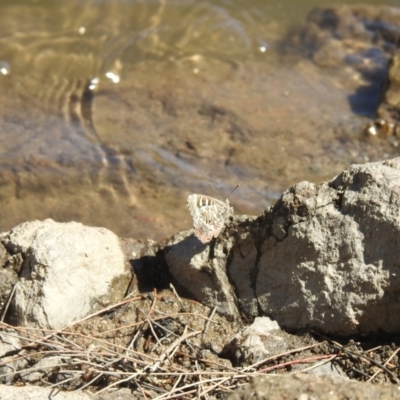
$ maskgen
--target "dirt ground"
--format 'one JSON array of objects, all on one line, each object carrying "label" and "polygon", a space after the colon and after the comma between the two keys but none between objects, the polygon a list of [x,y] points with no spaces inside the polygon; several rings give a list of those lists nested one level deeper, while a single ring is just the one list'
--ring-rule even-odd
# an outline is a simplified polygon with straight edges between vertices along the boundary
[{"label": "dirt ground", "polygon": [[271,350],[271,355],[261,362],[236,365],[230,361],[224,347],[242,327],[242,323],[229,320],[210,309],[194,301],[178,297],[172,289],[141,294],[132,292],[122,303],[111,306],[60,331],[14,327],[1,322],[1,329],[14,329],[22,342],[22,350],[12,355],[12,361],[24,360],[26,366],[16,373],[0,376],[2,381],[11,381],[13,385],[33,384],[65,390],[87,390],[92,393],[102,394],[114,387],[128,387],[137,398],[167,399],[178,398],[194,398],[196,394],[201,397],[222,398],[255,378],[267,374],[284,374],[315,369],[325,362],[330,362],[351,379],[365,382],[384,383],[397,383],[400,367],[398,357],[399,345],[387,339],[370,339],[357,342],[353,340],[337,341],[314,332],[293,334],[283,333],[286,347],[284,352]]}]

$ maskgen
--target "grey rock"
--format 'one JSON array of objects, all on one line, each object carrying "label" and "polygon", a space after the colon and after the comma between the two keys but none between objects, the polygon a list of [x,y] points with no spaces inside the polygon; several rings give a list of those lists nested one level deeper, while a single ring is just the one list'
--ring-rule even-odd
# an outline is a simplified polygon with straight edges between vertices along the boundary
[{"label": "grey rock", "polygon": [[[256,285],[256,295],[262,312],[273,317],[283,327],[294,329],[313,327],[333,334],[346,335],[384,331],[392,333],[400,331],[400,321],[395,317],[400,306],[400,299],[396,294],[400,289],[400,265],[398,261],[398,248],[400,244],[400,158],[394,160],[360,165],[354,165],[330,182],[317,186],[304,181],[285,192],[272,211],[265,219],[266,236],[261,248]],[[281,232],[278,236],[274,235],[278,225]]]},{"label": "grey rock", "polygon": [[40,400],[44,399],[63,400],[133,400],[142,398],[142,396],[137,396],[128,389],[127,388],[115,389],[109,389],[108,391],[98,394],[93,394],[89,392],[75,391],[67,392],[69,391],[61,391],[57,389],[35,386],[24,386],[20,387],[0,385],[0,400]]},{"label": "grey rock", "polygon": [[16,332],[12,330],[2,330],[0,333],[0,383],[6,383],[11,382],[14,376],[15,372],[23,368],[27,365],[27,361],[19,356],[18,352],[21,350],[21,343]]},{"label": "grey rock", "polygon": [[[224,253],[227,264],[225,268],[229,282],[233,287],[233,292],[236,297],[232,301],[236,304],[241,314],[251,319],[259,315],[259,311],[258,302],[254,292],[254,280],[257,274],[257,267],[259,255],[257,249],[261,237],[260,233],[258,218],[244,215],[246,216],[236,216],[226,229],[225,234],[229,239],[229,241],[222,236],[216,241],[215,246],[220,249],[220,253]],[[219,253],[214,252],[214,256]]]},{"label": "grey rock", "polygon": [[219,312],[236,317],[239,316],[232,287],[229,282],[226,272],[227,255],[227,251],[224,251],[224,247],[229,246],[229,237],[221,233],[220,237],[226,238],[225,242],[220,240],[220,246],[212,249],[214,256],[210,255],[211,247],[203,244],[196,237],[188,232],[184,232],[173,237],[167,242],[164,251],[164,256],[170,272],[183,293],[186,293],[198,300],[212,307],[218,307]]},{"label": "grey rock", "polygon": [[28,386],[16,387],[12,386],[0,385],[0,400],[40,400],[44,399],[63,400],[92,400],[94,397],[87,393],[74,391],[75,392],[64,392],[53,388],[49,388],[34,386]]},{"label": "grey rock", "polygon": [[119,389],[110,388],[108,391],[101,393],[97,395],[93,396],[94,400],[139,400],[143,399],[143,396],[141,392],[139,393],[141,394],[133,393],[130,389],[126,388],[117,388]]},{"label": "grey rock", "polygon": [[60,329],[88,314],[99,306],[104,306],[123,298],[131,278],[131,272],[125,261],[118,237],[109,230],[102,228],[87,227],[75,222],[59,223],[49,219],[44,221],[34,221],[21,224],[3,236],[2,243],[10,254],[21,254],[24,261],[10,311],[10,322],[19,325]]},{"label": "grey rock", "polygon": [[[35,382],[40,381],[44,374],[48,373],[54,369],[58,366],[63,367],[63,358],[58,356],[49,356],[40,359],[37,363],[30,367],[24,370],[19,373],[24,382],[34,383]],[[59,381],[67,379],[72,376],[70,374],[66,375],[64,372],[60,377]]]},{"label": "grey rock", "polygon": [[397,259],[400,245],[400,157],[392,160],[353,166],[332,180],[318,186],[308,182],[302,182],[286,190],[276,205],[257,218],[244,216],[231,219],[217,238],[204,246],[193,236],[175,236],[164,249],[164,258],[171,274],[195,299],[211,306],[217,306],[222,312],[235,318],[240,316],[251,320],[258,316],[271,316],[281,327],[293,330],[314,328],[331,334],[345,335],[376,333],[382,331],[390,333],[400,332],[400,320],[394,317],[400,308],[400,264]]},{"label": "grey rock", "polygon": [[306,372],[313,375],[321,376],[322,375],[336,375],[344,377],[345,379],[349,379],[344,371],[340,369],[337,365],[331,362],[326,362],[316,366],[314,366]]},{"label": "grey rock", "polygon": [[348,380],[339,376],[330,375],[326,376],[316,376],[300,373],[293,375],[267,375],[264,377],[254,379],[249,385],[245,385],[227,397],[230,400],[263,400],[282,399],[315,400],[319,399],[340,400],[379,400],[400,399],[400,387],[396,385],[375,385],[368,383],[353,381]]},{"label": "grey rock", "polygon": [[287,342],[285,338],[286,333],[281,330],[278,324],[267,317],[257,317],[251,326],[246,327],[236,334],[223,349],[221,355],[230,359],[235,366],[240,366],[253,364],[261,361],[272,355],[285,352],[287,349]]}]

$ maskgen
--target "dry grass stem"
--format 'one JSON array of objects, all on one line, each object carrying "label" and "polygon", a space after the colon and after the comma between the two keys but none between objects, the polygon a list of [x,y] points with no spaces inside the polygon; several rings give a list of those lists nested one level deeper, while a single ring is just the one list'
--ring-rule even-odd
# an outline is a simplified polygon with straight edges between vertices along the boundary
[{"label": "dry grass stem", "polygon": [[[328,339],[303,346],[293,346],[286,351],[270,356],[246,366],[236,368],[216,352],[238,329],[238,325],[218,314],[216,308],[211,310],[201,304],[182,299],[183,306],[177,302],[177,296],[168,291],[159,293],[155,291],[149,295],[130,298],[94,313],[60,330],[42,329],[30,327],[15,327],[0,321],[0,333],[20,342],[20,346],[0,357],[0,380],[17,384],[37,384],[60,390],[88,390],[97,394],[116,387],[128,387],[142,398],[163,400],[180,399],[209,399],[220,397],[245,384],[252,378],[270,373],[290,373],[318,368],[325,363],[351,363],[347,368],[348,373],[356,374],[361,380],[389,380],[393,382],[397,378],[392,369],[398,368],[394,361],[400,349],[392,350],[386,361],[378,362],[373,353],[383,351],[383,347],[376,347],[365,352],[359,349],[359,343],[343,345]],[[313,364],[304,369],[303,364]],[[3,369],[12,365],[14,369]]]},{"label": "dry grass stem", "polygon": [[182,310],[184,310],[184,305],[175,288],[173,284],[171,282],[170,284],[170,288],[175,296],[177,300],[180,305]]},{"label": "dry grass stem", "polygon": [[[389,364],[392,359],[399,353],[400,349],[400,348],[397,348],[393,353],[386,361],[383,365],[385,367]],[[381,373],[383,369],[379,369],[381,370],[376,371],[372,376],[368,378],[367,382],[370,382],[374,380],[377,376],[377,375]]]}]

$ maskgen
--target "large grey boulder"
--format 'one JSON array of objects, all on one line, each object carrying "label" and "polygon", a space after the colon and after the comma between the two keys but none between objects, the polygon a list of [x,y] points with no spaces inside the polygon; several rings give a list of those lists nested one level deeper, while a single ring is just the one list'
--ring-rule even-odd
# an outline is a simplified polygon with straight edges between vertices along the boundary
[{"label": "large grey boulder", "polygon": [[400,264],[399,260],[400,230],[400,158],[393,160],[362,165],[354,165],[331,181],[318,186],[307,182],[300,183],[286,191],[271,212],[262,222],[264,240],[259,249],[258,273],[255,282],[255,293],[261,312],[271,316],[282,326],[288,328],[316,328],[326,332],[344,335],[384,331],[391,333],[400,332],[400,320],[396,316],[400,308]]},{"label": "large grey boulder", "polygon": [[104,306],[123,298],[130,280],[131,275],[117,236],[107,229],[88,227],[76,222],[60,223],[48,219],[44,221],[34,221],[21,224],[1,236],[1,241],[10,254],[22,254],[23,262],[9,314],[11,322],[17,325],[43,327],[54,329],[60,329],[85,316],[98,306]]},{"label": "large grey boulder", "polygon": [[329,333],[341,335],[364,334],[383,331],[390,333],[400,332],[400,319],[396,317],[400,309],[400,263],[399,259],[400,237],[400,157],[392,160],[352,166],[331,181],[318,186],[308,182],[302,182],[286,190],[276,205],[257,218],[236,217],[231,220],[215,241],[203,246],[194,236],[188,236],[182,241],[170,241],[164,250],[165,260],[174,279],[199,301],[218,307],[220,311],[233,317],[238,315],[252,319],[258,316],[266,315],[276,320],[281,327],[293,330],[313,328]]}]

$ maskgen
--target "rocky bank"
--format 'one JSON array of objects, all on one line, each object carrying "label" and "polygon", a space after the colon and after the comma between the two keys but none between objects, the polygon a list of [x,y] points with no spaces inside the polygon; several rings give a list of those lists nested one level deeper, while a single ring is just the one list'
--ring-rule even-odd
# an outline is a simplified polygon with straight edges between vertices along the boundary
[{"label": "rocky bank", "polygon": [[[236,216],[230,219],[219,236],[203,245],[190,230],[158,243],[121,239],[106,229],[87,227],[75,222],[58,223],[51,220],[27,222],[1,234],[1,283],[0,290],[3,324],[1,329],[0,374],[3,383],[14,383],[14,387],[0,388],[0,398],[15,398],[4,394],[19,390],[19,399],[26,388],[15,388],[15,380],[27,367],[27,362],[22,356],[27,346],[11,326],[57,332],[87,320],[98,313],[102,324],[107,314],[104,309],[135,295],[164,290],[164,301],[182,309],[191,298],[209,308],[229,330],[215,335],[219,339],[210,339],[207,346],[218,357],[228,359],[236,367],[260,363],[270,355],[287,350],[293,333],[314,331],[337,337],[369,337],[400,333],[400,322],[396,316],[400,306],[400,263],[397,258],[400,239],[400,158],[379,162],[351,166],[333,179],[320,185],[303,181],[285,191],[277,203],[258,217]],[[373,387],[378,393],[395,393],[398,388],[392,385],[392,389]],[[165,361],[154,361],[151,372],[157,371]],[[120,317],[113,323],[113,316],[107,326],[123,324]],[[309,381],[307,377],[297,378],[281,378],[286,380]],[[336,378],[344,381],[339,385],[355,385],[340,377]],[[232,398],[249,398],[239,392]],[[197,346],[206,346],[204,339]],[[26,378],[25,382],[37,383]]]}]

